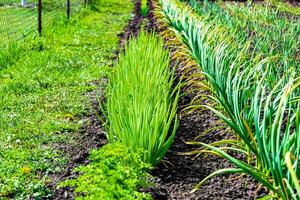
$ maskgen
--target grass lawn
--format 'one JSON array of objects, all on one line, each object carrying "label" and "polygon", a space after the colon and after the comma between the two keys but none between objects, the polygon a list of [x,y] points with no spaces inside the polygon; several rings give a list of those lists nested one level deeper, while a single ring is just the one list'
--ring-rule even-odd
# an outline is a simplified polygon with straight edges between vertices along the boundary
[{"label": "grass lawn", "polygon": [[96,88],[88,83],[100,78],[104,67],[110,64],[114,49],[118,48],[118,34],[126,24],[130,16],[132,5],[129,0],[101,0],[93,11],[83,11],[67,24],[60,22],[55,25],[52,31],[45,32],[43,38],[29,39],[23,43],[13,46],[10,50],[18,53],[7,53],[9,65],[0,65],[0,178],[0,199],[25,199],[31,197],[37,200],[52,194],[45,187],[48,181],[47,173],[59,172],[64,168],[64,164],[69,160],[67,156],[52,148],[52,144],[58,142],[71,142],[64,133],[76,131],[81,126],[80,117],[86,113],[90,106],[86,93]]}]

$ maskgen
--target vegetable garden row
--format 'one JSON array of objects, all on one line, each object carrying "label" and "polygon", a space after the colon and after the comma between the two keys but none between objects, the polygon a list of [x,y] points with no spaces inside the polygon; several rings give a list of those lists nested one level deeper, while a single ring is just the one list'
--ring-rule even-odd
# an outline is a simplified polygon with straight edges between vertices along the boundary
[{"label": "vegetable garden row", "polygon": [[[194,1],[190,2],[194,9],[188,8],[175,1],[162,1],[163,10],[170,24],[176,31],[188,48],[193,58],[197,60],[202,73],[206,78],[210,95],[205,97],[212,99],[213,105],[192,105],[191,108],[201,108],[210,109],[224,121],[236,133],[237,138],[222,140],[209,144],[194,141],[189,143],[201,146],[194,154],[205,153],[209,152],[230,160],[237,167],[218,170],[206,178],[222,173],[245,173],[249,174],[270,190],[269,198],[294,199],[299,199],[299,157],[300,143],[299,139],[300,133],[299,116],[299,57],[297,60],[299,44],[299,19],[280,15],[281,11],[258,4],[252,7],[229,3],[211,3],[205,2],[201,4]],[[236,159],[231,153],[236,152],[243,155],[244,160]],[[196,190],[207,179],[203,179],[195,188]]]},{"label": "vegetable garden row", "polygon": [[[121,51],[111,67],[106,64],[100,66],[101,90],[91,115],[97,117],[99,129],[95,130],[106,136],[108,144],[103,145],[106,141],[99,141],[98,149],[89,150],[80,159],[84,160],[78,163],[78,156],[74,155],[76,165],[72,159],[61,165],[71,166],[66,172],[62,169],[58,172],[45,174],[44,177],[60,177],[47,194],[49,199],[214,199],[267,199],[300,200],[300,90],[299,67],[300,24],[299,7],[285,2],[274,1],[256,2],[217,2],[190,0],[186,1],[172,0],[135,0],[135,12],[120,38]],[[229,182],[233,181],[225,174],[239,174],[233,179],[249,180],[249,184],[254,184],[253,188],[241,187],[250,192],[250,196],[213,197],[214,183],[207,183],[215,177],[225,177]],[[197,166],[196,161],[200,166],[217,165],[217,170],[213,167],[207,172],[203,173],[199,181],[183,179],[189,172],[179,168],[178,163],[187,160],[191,166]],[[44,199],[43,195],[33,196],[31,188],[20,197],[17,189],[11,191],[0,183],[0,198],[9,199]],[[98,12],[116,14],[108,7],[118,5],[118,0],[92,7],[91,16]],[[211,184],[211,194],[196,193],[207,184]],[[159,196],[158,191],[163,188],[168,192],[176,190],[178,195],[169,195]],[[22,173],[34,175],[33,168],[26,172]],[[263,190],[262,194],[254,196],[259,190]],[[186,194],[180,194],[184,187]],[[201,122],[207,123],[202,127]],[[80,138],[76,144],[80,145]],[[88,24],[92,21],[87,18]],[[183,128],[187,125],[192,128]],[[62,156],[63,151],[57,154]],[[246,176],[252,178],[242,179]],[[5,179],[0,176],[0,181]]]}]

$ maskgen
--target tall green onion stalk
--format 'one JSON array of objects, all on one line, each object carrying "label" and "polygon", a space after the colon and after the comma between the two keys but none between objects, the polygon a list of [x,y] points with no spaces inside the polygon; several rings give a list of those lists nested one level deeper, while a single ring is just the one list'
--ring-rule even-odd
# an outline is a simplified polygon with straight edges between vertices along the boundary
[{"label": "tall green onion stalk", "polygon": [[[206,16],[198,16],[189,7],[184,7],[175,0],[161,0],[163,11],[172,26],[188,47],[192,56],[197,60],[212,89],[208,97],[222,106],[221,110],[205,105],[196,105],[192,107],[205,107],[213,111],[231,127],[237,135],[238,139],[223,140],[210,144],[195,142],[189,142],[193,144],[200,144],[197,154],[207,152],[207,148],[220,156],[226,158],[235,164],[237,168],[222,169],[213,173],[197,185],[195,190],[209,177],[222,173],[247,173],[266,186],[270,192],[269,198],[300,199],[299,182],[300,178],[299,165],[300,154],[299,129],[300,82],[295,69],[287,64],[279,73],[276,69],[278,65],[277,59],[283,57],[277,54],[269,55],[260,51],[252,52],[252,41],[237,35],[217,20],[212,20]],[[235,151],[245,156],[247,160],[239,160],[230,155],[229,151]]]},{"label": "tall green onion stalk", "polygon": [[157,38],[152,34],[148,34],[141,32],[137,39],[131,38],[125,49],[125,53],[121,54],[118,63],[111,76],[107,90],[107,105],[106,105],[108,125],[108,135],[109,141],[119,141],[129,147],[133,151],[138,153],[141,149],[144,152],[142,157],[145,162],[155,165],[164,157],[173,140],[178,123],[178,119],[176,115],[177,105],[179,94],[179,86],[173,87],[174,81],[174,73],[169,67],[169,53],[163,47],[163,41]]},{"label": "tall green onion stalk", "polygon": [[145,16],[143,17],[147,16],[147,15],[149,11],[148,5],[148,1],[146,0],[141,0],[141,12],[142,16]]}]

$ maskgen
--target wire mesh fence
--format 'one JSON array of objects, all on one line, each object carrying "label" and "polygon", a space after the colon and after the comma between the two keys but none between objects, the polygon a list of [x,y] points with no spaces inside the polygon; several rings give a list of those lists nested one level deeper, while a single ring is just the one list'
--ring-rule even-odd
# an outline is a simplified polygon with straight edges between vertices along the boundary
[{"label": "wire mesh fence", "polygon": [[[51,28],[51,25],[57,20],[61,18],[67,18],[71,15],[75,13],[84,5],[85,1],[83,0],[0,0],[0,46],[7,46],[11,42],[20,40],[27,37],[28,35],[40,32],[43,30]],[[41,17],[39,17],[39,12],[40,14]]]}]

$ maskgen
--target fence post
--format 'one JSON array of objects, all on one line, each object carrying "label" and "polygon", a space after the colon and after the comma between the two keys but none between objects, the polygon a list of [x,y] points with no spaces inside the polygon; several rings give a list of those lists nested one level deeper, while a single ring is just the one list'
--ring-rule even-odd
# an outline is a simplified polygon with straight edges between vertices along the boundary
[{"label": "fence post", "polygon": [[26,0],[21,0],[21,3],[22,7],[26,7]]},{"label": "fence post", "polygon": [[42,0],[38,0],[38,32],[41,37],[42,35]]},{"label": "fence post", "polygon": [[67,0],[67,18],[69,21],[70,17],[70,0]]}]

